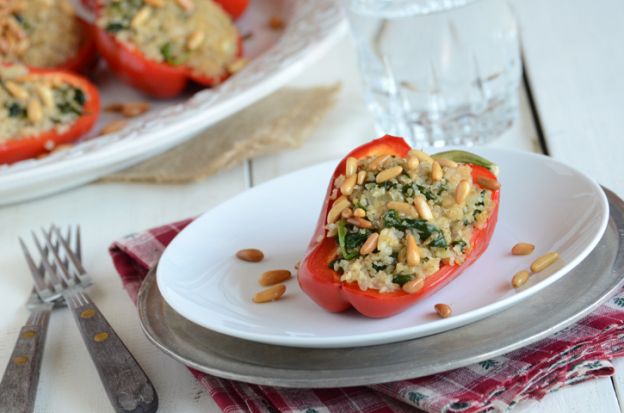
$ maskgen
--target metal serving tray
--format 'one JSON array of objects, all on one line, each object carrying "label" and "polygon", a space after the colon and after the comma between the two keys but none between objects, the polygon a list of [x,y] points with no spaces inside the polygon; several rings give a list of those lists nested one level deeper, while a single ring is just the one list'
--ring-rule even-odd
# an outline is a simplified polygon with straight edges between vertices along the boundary
[{"label": "metal serving tray", "polygon": [[605,189],[610,208],[610,220],[603,238],[592,253],[578,266],[555,283],[537,294],[498,314],[465,326],[431,336],[396,343],[365,347],[333,349],[317,349],[286,347],[257,343],[228,336],[200,327],[177,314],[163,299],[156,285],[154,270],[149,274],[139,293],[138,306],[141,325],[148,338],[162,351],[190,367],[219,377],[264,385],[301,388],[341,387],[372,384],[424,376],[465,366],[506,353],[539,340],[560,330],[586,315],[606,300],[624,284],[624,202],[609,190]]}]

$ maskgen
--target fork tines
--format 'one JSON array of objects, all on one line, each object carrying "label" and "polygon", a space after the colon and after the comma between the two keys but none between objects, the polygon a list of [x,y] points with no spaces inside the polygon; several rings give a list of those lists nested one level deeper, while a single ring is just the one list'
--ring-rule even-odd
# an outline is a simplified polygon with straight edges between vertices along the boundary
[{"label": "fork tines", "polygon": [[[40,264],[36,265],[34,260],[25,243],[21,238],[19,240],[34,281],[36,290],[43,301],[51,301],[61,298],[62,292],[68,288],[78,285],[85,287],[92,283],[81,262],[81,247],[80,226],[68,227],[64,237],[61,231],[55,224],[48,229],[41,229],[41,237],[32,232],[32,238],[40,259]],[[73,237],[74,248],[71,247]]]}]

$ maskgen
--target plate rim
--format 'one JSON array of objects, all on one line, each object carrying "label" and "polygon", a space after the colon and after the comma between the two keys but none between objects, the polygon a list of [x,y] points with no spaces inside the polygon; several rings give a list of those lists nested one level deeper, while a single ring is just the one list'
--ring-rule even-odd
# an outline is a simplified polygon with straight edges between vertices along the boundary
[{"label": "plate rim", "polygon": [[[468,149],[478,151],[482,149],[539,159],[566,168],[585,180],[592,186],[599,198],[602,217],[599,229],[581,253],[565,264],[553,274],[541,281],[511,296],[446,319],[435,320],[425,324],[432,326],[425,335],[418,332],[420,326],[399,328],[386,333],[363,333],[346,337],[304,337],[261,334],[205,324],[202,319],[186,311],[175,304],[175,298],[168,294],[167,289],[162,287],[163,277],[160,265],[156,275],[156,282],[165,301],[177,312],[194,323],[223,334],[254,342],[292,347],[313,348],[342,348],[383,344],[412,339],[432,334],[437,334],[475,322],[492,315],[497,311],[502,311],[523,301],[554,283],[574,268],[586,258],[596,246],[604,234],[610,217],[609,205],[605,193],[597,182],[585,173],[561,161],[545,155],[514,149],[486,147]],[[204,212],[192,222],[166,247],[161,257],[166,257],[177,244],[176,239],[214,209],[232,202],[243,194],[259,191],[265,186],[311,169],[338,164],[334,159],[305,167],[274,178],[239,194]]]},{"label": "plate rim", "polygon": [[[587,315],[610,298],[624,283],[624,251],[621,247],[624,241],[624,201],[605,187],[610,203],[616,207],[615,215],[610,209],[610,219],[614,224],[614,237],[617,241],[613,260],[607,272],[615,277],[605,290],[600,290],[599,297],[579,311],[568,314],[564,311],[551,312],[556,320],[541,327],[535,332],[530,330],[534,324],[527,330],[522,330],[523,339],[507,340],[507,344],[493,349],[481,345],[463,357],[434,362],[425,367],[415,368],[410,366],[400,371],[370,371],[373,367],[366,363],[362,369],[345,370],[338,368],[332,371],[312,371],[306,363],[296,371],[271,366],[261,357],[254,363],[231,359],[226,351],[219,351],[219,338],[229,340],[229,345],[241,344],[276,354],[286,351],[300,353],[300,359],[305,361],[307,353],[316,349],[284,347],[257,343],[222,335],[188,321],[172,309],[160,295],[156,282],[156,267],[149,271],[138,293],[137,304],[141,328],[149,341],[166,354],[189,367],[221,378],[241,381],[249,383],[290,388],[318,388],[360,386],[426,376],[474,364],[484,360],[499,356],[539,341],[565,328]],[[386,345],[332,350],[349,357],[369,348],[382,353],[388,346],[415,346],[434,337],[439,339],[465,328],[473,328],[481,323],[488,323],[487,319],[464,327],[432,336]],[[180,329],[191,334],[197,330],[209,332],[217,340],[211,340],[207,354],[202,354],[197,345],[187,344],[186,348],[169,348],[184,343],[179,333]],[[168,325],[164,315],[169,310],[182,320],[182,325],[175,328]],[[162,342],[166,337],[159,335],[158,328],[173,337],[173,343]],[[151,297],[154,292],[160,296],[155,312]],[[206,357],[211,362],[211,366],[206,365]],[[161,317],[152,322],[154,315]],[[189,351],[201,354],[187,354]]]}]

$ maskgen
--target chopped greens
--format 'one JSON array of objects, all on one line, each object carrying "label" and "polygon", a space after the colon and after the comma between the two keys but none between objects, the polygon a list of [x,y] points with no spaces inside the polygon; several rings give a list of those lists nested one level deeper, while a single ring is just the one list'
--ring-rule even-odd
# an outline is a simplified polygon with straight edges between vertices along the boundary
[{"label": "chopped greens", "polygon": [[385,227],[393,227],[402,230],[414,229],[419,235],[422,240],[430,240],[428,244],[433,247],[446,248],[448,245],[440,229],[435,225],[431,224],[424,220],[407,218],[402,218],[397,211],[390,209],[384,215],[384,223]]},{"label": "chopped greens", "polygon": [[392,282],[401,286],[415,278],[414,277],[414,276],[410,274],[398,274],[393,277]]},{"label": "chopped greens", "polygon": [[5,104],[6,109],[7,108],[9,115],[9,117],[16,118],[25,118],[26,116],[26,108],[14,102],[15,103],[9,103]]},{"label": "chopped greens", "polygon": [[341,255],[343,259],[350,260],[359,257],[359,250],[370,234],[370,231],[365,229],[357,229],[354,231],[348,231],[345,221],[342,220],[337,223],[338,233],[338,239]]}]

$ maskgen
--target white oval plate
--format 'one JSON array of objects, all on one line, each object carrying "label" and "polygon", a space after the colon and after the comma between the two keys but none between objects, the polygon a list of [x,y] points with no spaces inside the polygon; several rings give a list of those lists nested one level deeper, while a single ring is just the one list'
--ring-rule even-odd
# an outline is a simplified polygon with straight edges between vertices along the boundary
[{"label": "white oval plate", "polygon": [[[337,162],[328,162],[283,176],[247,191],[200,216],[175,238],[163,254],[157,270],[158,287],[168,304],[184,317],[206,328],[243,339],[286,346],[328,348],[364,346],[399,341],[437,333],[476,321],[519,302],[559,279],[586,257],[602,236],[608,220],[608,205],[604,193],[594,181],[572,168],[545,156],[493,148],[471,149],[497,163],[501,169],[500,180],[502,185],[499,221],[489,248],[479,260],[449,285],[400,314],[387,319],[369,319],[352,310],[342,313],[330,313],[318,306],[301,291],[295,279],[287,283],[288,290],[280,301],[261,305],[252,303],[251,298],[261,288],[258,283],[259,275],[268,269],[291,268],[303,255],[314,229],[328,182]],[[511,278],[517,271],[527,268],[536,257],[550,251],[558,251],[562,259],[541,273],[534,275],[522,289],[514,290],[510,285]],[[234,253],[244,247],[256,247],[265,251],[266,259],[260,263],[246,263],[235,258]],[[529,256],[519,257],[510,255],[511,246],[520,241],[534,243],[537,249]],[[453,317],[439,320],[432,309],[436,303],[448,303],[453,309]]]},{"label": "white oval plate", "polygon": [[[236,24],[243,35],[252,34],[245,42],[245,56],[251,60],[246,67],[218,87],[184,95],[172,100],[151,100],[121,82],[101,67],[94,75],[102,96],[102,108],[113,102],[134,101],[150,101],[153,109],[145,115],[132,120],[129,126],[117,133],[95,138],[95,134],[112,119],[110,114],[102,113],[97,125],[89,135],[71,149],[56,153],[42,159],[33,159],[10,165],[0,165],[0,206],[48,194],[85,183],[158,154],[191,137],[199,131],[268,95],[292,79],[326,50],[345,28],[337,2],[333,0],[252,0],[249,8]],[[286,28],[280,31],[272,30],[266,25],[272,16],[282,17]]]}]

